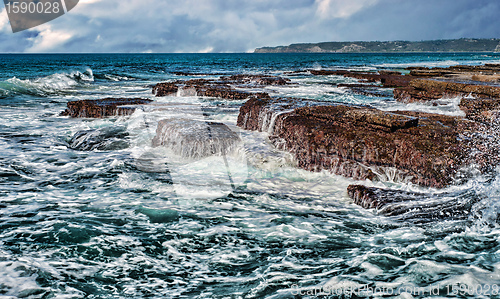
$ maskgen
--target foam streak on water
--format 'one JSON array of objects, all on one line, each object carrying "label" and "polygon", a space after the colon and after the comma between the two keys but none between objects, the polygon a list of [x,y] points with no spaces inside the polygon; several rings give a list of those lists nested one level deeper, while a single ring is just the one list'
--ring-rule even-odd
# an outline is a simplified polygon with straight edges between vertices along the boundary
[{"label": "foam streak on water", "polygon": [[[473,54],[357,55],[242,55],[104,55],[0,56],[0,153],[0,297],[16,298],[315,298],[311,290],[369,286],[373,288],[440,287],[442,298],[452,286],[493,287],[500,284],[500,228],[498,224],[500,185],[498,172],[474,176],[462,185],[439,190],[411,186],[389,171],[380,174],[387,182],[356,181],[324,172],[314,173],[298,169],[292,156],[275,148],[268,139],[277,114],[272,111],[262,116],[266,132],[239,131],[235,125],[241,101],[200,98],[190,94],[160,98],[153,98],[150,86],[160,81],[180,79],[173,71],[216,73],[266,72],[280,75],[296,68],[368,69],[425,62],[437,64],[473,62],[482,58]],[[411,211],[401,216],[386,217],[354,205],[345,192],[352,183],[427,193],[453,201],[473,199],[477,201],[468,218],[416,222]],[[185,159],[165,147],[152,147],[158,122],[164,119],[188,119],[188,123],[223,122],[242,142],[223,155]],[[443,99],[435,106],[397,104],[389,98],[355,95],[334,85],[353,81],[336,76],[318,77],[303,74],[289,76],[296,85],[269,88],[275,95],[303,97],[321,101],[369,104],[388,111],[403,109],[459,115],[455,99]],[[153,105],[141,107],[132,116],[106,119],[71,119],[59,116],[68,100],[105,98],[109,96],[150,98],[156,101]],[[116,147],[102,140],[112,133]],[[471,297],[499,297],[474,293]],[[498,54],[487,59],[498,61]],[[399,298],[412,298],[407,293]]]}]

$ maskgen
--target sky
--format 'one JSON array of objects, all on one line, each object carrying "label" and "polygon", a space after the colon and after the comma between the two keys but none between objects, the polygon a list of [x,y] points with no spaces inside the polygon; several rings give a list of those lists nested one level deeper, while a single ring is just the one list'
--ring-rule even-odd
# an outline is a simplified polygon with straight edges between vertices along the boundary
[{"label": "sky", "polygon": [[157,53],[252,52],[256,47],[335,41],[379,41],[402,40],[416,41],[423,40],[465,38],[500,38],[500,0],[80,0],[79,4],[68,13],[52,21],[31,29],[13,34],[8,19],[5,7],[0,5],[0,52],[20,52],[33,53],[44,52],[97,53],[102,52]]}]

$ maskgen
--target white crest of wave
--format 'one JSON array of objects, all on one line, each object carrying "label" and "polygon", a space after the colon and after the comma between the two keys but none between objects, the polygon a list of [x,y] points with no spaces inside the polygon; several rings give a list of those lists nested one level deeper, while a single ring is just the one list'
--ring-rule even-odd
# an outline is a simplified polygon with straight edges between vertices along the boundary
[{"label": "white crest of wave", "polygon": [[0,89],[6,94],[31,94],[44,96],[57,93],[61,91],[67,90],[83,84],[89,83],[94,81],[93,71],[88,67],[84,72],[74,71],[67,73],[57,73],[44,77],[32,79],[20,79],[16,77],[11,78],[3,82],[0,82]]}]

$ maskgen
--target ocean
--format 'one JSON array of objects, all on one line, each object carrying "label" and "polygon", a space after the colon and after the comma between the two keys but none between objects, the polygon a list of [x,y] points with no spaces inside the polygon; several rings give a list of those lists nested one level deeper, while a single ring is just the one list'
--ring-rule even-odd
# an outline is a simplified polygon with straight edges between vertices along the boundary
[{"label": "ocean", "polygon": [[[443,105],[405,104],[394,101],[389,90],[381,97],[355,94],[336,84],[357,82],[352,78],[289,73],[300,69],[397,70],[404,72],[408,66],[443,66],[500,63],[500,53],[415,53],[411,54],[29,54],[1,54],[0,62],[0,298],[371,298],[375,297],[420,298],[436,296],[462,298],[500,298],[500,175],[486,176],[478,174],[462,184],[441,189],[425,188],[388,179],[384,182],[357,181],[325,172],[311,172],[299,169],[290,153],[275,149],[268,140],[268,133],[244,131],[236,127],[239,108],[245,101],[198,97],[194,93],[154,98],[151,88],[155,83],[194,78],[177,72],[213,74],[203,78],[237,74],[268,74],[289,78],[294,85],[262,87],[271,95],[314,99],[320,101],[369,105],[384,110],[412,110],[460,116],[459,99],[443,99]],[[479,198],[467,219],[444,219],[423,221],[383,216],[355,205],[345,191],[350,184],[443,194],[461,201],[465,195]],[[163,119],[205,120],[225,123],[243,140],[236,152],[223,161],[216,156],[194,161],[180,161],[175,154],[152,146],[158,122]],[[107,98],[151,98],[155,103],[136,110],[132,115],[99,119],[70,118],[60,115],[68,101]],[[100,148],[83,148],[73,137],[82,133],[89,138],[102,138],[111,142]]]}]

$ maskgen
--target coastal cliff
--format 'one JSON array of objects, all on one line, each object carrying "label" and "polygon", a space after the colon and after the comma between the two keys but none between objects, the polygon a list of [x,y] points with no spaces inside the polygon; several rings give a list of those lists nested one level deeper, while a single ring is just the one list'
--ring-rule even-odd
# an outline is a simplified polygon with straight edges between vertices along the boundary
[{"label": "coastal cliff", "polygon": [[301,44],[292,44],[287,46],[267,47],[263,47],[255,49],[254,53],[381,53],[404,52],[500,52],[500,39],[464,39],[422,41],[367,41],[345,42],[299,43]]}]

